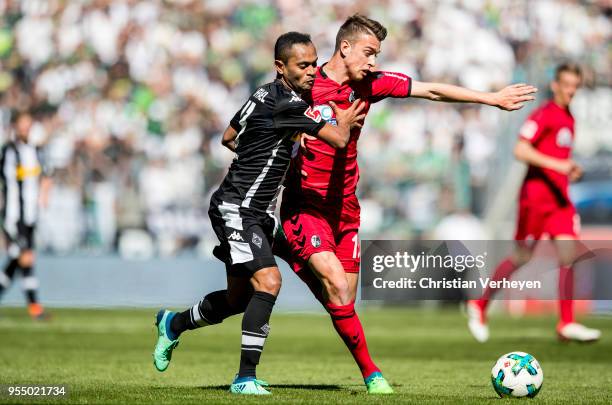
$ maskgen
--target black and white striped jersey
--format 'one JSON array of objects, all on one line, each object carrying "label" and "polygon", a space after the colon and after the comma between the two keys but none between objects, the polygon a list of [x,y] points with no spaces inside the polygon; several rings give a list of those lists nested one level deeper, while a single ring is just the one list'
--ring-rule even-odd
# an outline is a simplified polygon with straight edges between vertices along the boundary
[{"label": "black and white striped jersey", "polygon": [[293,91],[287,88],[279,79],[258,88],[232,119],[230,125],[237,131],[236,144],[236,155],[225,178],[217,191],[212,195],[211,206],[218,208],[225,217],[238,215],[242,218],[257,221],[270,215],[274,210],[274,205],[292,156],[292,150],[299,134],[304,132],[315,136],[326,122],[303,100]]},{"label": "black and white striped jersey", "polygon": [[2,148],[0,154],[1,174],[3,186],[3,202],[2,213],[4,230],[12,237],[16,237],[19,230],[19,224],[27,226],[34,226],[37,220],[38,212],[39,182],[42,171],[42,167],[38,149],[34,146],[23,142],[7,142]]}]

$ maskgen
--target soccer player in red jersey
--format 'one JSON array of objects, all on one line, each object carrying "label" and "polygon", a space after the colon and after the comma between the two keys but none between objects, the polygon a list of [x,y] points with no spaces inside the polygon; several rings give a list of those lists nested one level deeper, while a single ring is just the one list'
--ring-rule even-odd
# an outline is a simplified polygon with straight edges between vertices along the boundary
[{"label": "soccer player in red jersey", "polygon": [[[359,176],[357,160],[357,142],[360,136],[360,128],[352,130],[347,148],[334,150],[318,140],[306,138],[305,144],[293,161],[287,179],[281,209],[281,223],[288,242],[288,251],[281,252],[277,243],[277,253],[288,261],[292,267],[330,314],[334,327],[351,352],[360,369],[369,393],[392,393],[392,389],[370,357],[362,327],[354,308],[360,260],[359,241],[360,207],[355,192]],[[520,109],[526,101],[533,100],[534,87],[521,84],[509,86],[496,93],[479,92],[452,85],[414,81],[406,74],[380,71],[376,70],[376,59],[381,50],[381,42],[386,38],[386,30],[380,23],[360,15],[354,15],[346,20],[337,34],[335,52],[330,61],[318,69],[314,86],[311,92],[314,109],[328,122],[334,124],[335,118],[330,103],[334,102],[341,109],[348,108],[354,100],[361,99],[365,106],[362,112],[366,114],[372,104],[389,97],[396,98],[417,97],[437,101],[482,103],[508,110]]]},{"label": "soccer player in red jersey", "polygon": [[[573,241],[579,237],[579,217],[568,195],[569,183],[578,180],[582,174],[582,168],[570,158],[574,139],[574,119],[568,107],[581,82],[581,70],[576,64],[564,64],[557,67],[551,86],[553,98],[534,111],[522,127],[514,152],[517,159],[530,165],[520,192],[518,218],[515,240],[519,241],[514,254],[501,262],[494,272],[493,281],[507,278],[530,259],[535,244],[528,241],[536,241],[545,236],[554,239],[560,266],[559,283],[559,298],[560,320],[557,326],[557,334],[562,340],[593,341],[600,339],[601,332],[575,322],[573,308],[573,275],[571,264],[578,246]],[[489,333],[486,321],[486,310],[494,290],[487,288],[480,299],[468,301],[469,330],[477,340],[483,342],[488,339]]]}]

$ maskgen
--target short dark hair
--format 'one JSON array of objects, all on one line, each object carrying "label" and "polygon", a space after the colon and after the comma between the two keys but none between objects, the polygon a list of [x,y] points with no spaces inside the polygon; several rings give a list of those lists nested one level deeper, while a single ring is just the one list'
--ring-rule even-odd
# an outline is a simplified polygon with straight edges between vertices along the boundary
[{"label": "short dark hair", "polygon": [[340,28],[336,36],[335,51],[336,52],[340,49],[340,45],[343,40],[353,41],[357,36],[359,34],[366,34],[373,35],[381,42],[386,38],[387,30],[384,26],[377,21],[371,19],[359,14],[354,14],[346,20]]},{"label": "short dark hair", "polygon": [[274,56],[275,60],[280,60],[285,63],[288,61],[291,48],[297,44],[303,44],[307,45],[312,43],[310,35],[293,31],[280,35],[276,41],[274,49]]},{"label": "short dark hair", "polygon": [[11,115],[10,120],[11,124],[16,124],[21,118],[22,117],[27,116],[32,117],[32,113],[28,110],[22,109],[18,110],[14,109],[16,110],[11,111]]},{"label": "short dark hair", "polygon": [[580,78],[582,78],[582,70],[579,65],[579,64],[571,62],[567,62],[562,64],[561,64],[556,67],[554,77],[555,81],[558,81],[560,77],[563,72],[568,72],[572,73],[576,75]]}]

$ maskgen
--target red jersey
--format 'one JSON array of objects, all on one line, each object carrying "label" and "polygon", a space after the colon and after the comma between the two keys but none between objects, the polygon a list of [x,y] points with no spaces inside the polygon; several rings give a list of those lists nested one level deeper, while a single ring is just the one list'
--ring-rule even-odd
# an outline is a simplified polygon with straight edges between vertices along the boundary
[{"label": "red jersey", "polygon": [[[319,139],[307,142],[307,151],[301,150],[293,160],[291,168],[288,173],[287,190],[294,196],[309,196],[309,203],[318,203],[314,199],[322,198],[328,200],[354,195],[359,177],[359,170],[357,160],[357,142],[361,132],[361,128],[353,128],[348,144],[344,149],[335,149],[324,141]],[[336,124],[335,114],[329,104],[332,100],[340,109],[348,109],[357,98],[366,103],[362,113],[367,114],[371,104],[382,100],[388,97],[397,98],[410,97],[412,78],[400,73],[382,72],[375,72],[359,82],[352,82],[340,84],[331,79],[324,73],[324,65],[318,69],[314,86],[311,91],[313,108],[323,119],[332,124]],[[302,170],[308,173],[306,177],[301,175]]]},{"label": "red jersey", "polygon": [[[574,138],[574,119],[569,110],[560,107],[551,100],[534,111],[529,117],[520,130],[520,137],[530,142],[539,152],[558,159],[570,159]],[[520,200],[521,204],[536,204],[542,207],[550,206],[552,209],[571,205],[568,194],[569,177],[554,170],[537,167],[530,165],[521,189]]]}]

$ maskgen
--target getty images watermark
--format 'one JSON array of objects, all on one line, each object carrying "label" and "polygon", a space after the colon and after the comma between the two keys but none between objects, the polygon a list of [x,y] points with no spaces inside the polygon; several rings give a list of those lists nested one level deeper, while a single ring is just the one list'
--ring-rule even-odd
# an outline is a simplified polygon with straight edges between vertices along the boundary
[{"label": "getty images watermark", "polygon": [[[504,299],[558,299],[561,293],[565,299],[612,299],[612,274],[610,270],[612,243],[604,241],[523,242],[507,241],[372,241],[363,240],[362,245],[361,284],[362,300],[446,300],[479,298],[487,290],[496,292]],[[517,264],[518,270],[508,276],[501,276],[494,272],[499,265],[508,259]],[[572,279],[560,279],[558,271],[560,264],[574,268]]]}]

